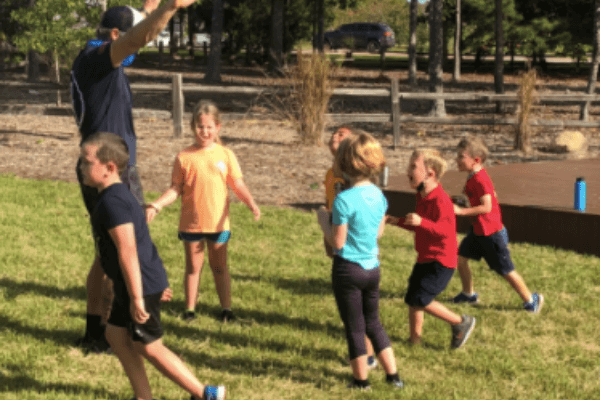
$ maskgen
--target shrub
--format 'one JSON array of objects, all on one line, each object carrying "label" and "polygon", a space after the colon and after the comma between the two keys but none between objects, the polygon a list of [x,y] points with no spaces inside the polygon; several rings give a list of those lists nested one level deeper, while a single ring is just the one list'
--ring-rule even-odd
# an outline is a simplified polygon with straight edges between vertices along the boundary
[{"label": "shrub", "polygon": [[284,96],[279,101],[279,107],[284,116],[292,121],[304,143],[321,145],[325,122],[325,114],[334,88],[336,84],[334,79],[336,67],[325,55],[314,53],[305,56],[299,48],[297,55],[297,63],[286,73]]}]

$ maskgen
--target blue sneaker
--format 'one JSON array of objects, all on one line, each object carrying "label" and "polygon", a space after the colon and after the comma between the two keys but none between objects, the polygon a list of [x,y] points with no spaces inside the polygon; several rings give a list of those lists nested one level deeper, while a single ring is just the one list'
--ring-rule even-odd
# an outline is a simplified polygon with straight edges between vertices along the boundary
[{"label": "blue sneaker", "polygon": [[530,302],[524,303],[523,306],[525,310],[534,313],[539,313],[543,306],[544,302],[544,297],[542,294],[534,293],[532,295],[532,301]]},{"label": "blue sneaker", "polygon": [[[207,386],[209,385],[205,386],[204,395],[204,399],[207,400],[224,400],[225,398],[225,387],[223,386]],[[192,395],[192,400],[195,398]]]},{"label": "blue sneaker", "polygon": [[477,293],[473,293],[471,296],[467,295],[463,292],[461,292],[451,300],[456,304],[461,303],[477,304],[479,302],[478,295]]}]

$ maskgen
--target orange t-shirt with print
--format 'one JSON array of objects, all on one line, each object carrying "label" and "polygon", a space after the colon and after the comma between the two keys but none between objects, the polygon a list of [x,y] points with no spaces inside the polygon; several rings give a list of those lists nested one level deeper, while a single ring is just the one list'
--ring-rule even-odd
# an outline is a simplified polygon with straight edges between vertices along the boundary
[{"label": "orange t-shirt with print", "polygon": [[194,145],[187,148],[177,155],[172,175],[172,184],[179,192],[181,196],[181,211],[179,231],[191,233],[215,233],[230,230],[229,215],[229,198],[228,187],[232,186],[235,181],[243,176],[237,160],[232,151],[219,144],[215,144],[211,148],[201,149]]}]

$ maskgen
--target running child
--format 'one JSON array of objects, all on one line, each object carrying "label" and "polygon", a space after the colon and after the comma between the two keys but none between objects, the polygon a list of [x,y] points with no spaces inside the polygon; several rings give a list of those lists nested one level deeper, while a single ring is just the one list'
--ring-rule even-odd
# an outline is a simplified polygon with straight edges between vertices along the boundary
[{"label": "running child", "polygon": [[470,207],[462,208],[455,204],[454,208],[456,215],[467,216],[471,217],[472,227],[460,245],[458,254],[458,267],[463,289],[453,300],[456,303],[464,303],[477,304],[480,296],[474,290],[473,278],[468,263],[469,259],[479,260],[483,257],[491,269],[503,277],[519,295],[523,302],[524,309],[533,313],[539,313],[544,303],[544,298],[542,294],[530,292],[522,277],[516,271],[508,247],[508,233],[502,222],[502,216],[493,183],[483,166],[488,154],[488,150],[483,140],[477,137],[467,137],[459,142],[457,149],[457,161],[458,169],[469,174],[464,190],[465,194],[468,198]]},{"label": "running child", "polygon": [[338,309],[345,328],[353,377],[350,388],[366,389],[370,387],[368,379],[367,351],[365,343],[365,335],[370,339],[379,360],[386,374],[386,381],[395,388],[402,388],[403,384],[398,375],[394,355],[390,341],[379,319],[379,286],[380,278],[378,238],[382,235],[385,224],[384,216],[387,209],[387,201],[380,189],[368,179],[378,173],[386,163],[379,143],[370,135],[363,132],[342,141],[335,158],[334,170],[335,176],[344,176],[348,187],[335,197],[331,213],[323,206],[318,212],[318,220],[325,237],[336,253],[333,258],[332,275],[332,285]]},{"label": "running child", "polygon": [[160,319],[161,298],[168,285],[166,271],[150,236],[143,209],[125,184],[121,181],[121,174],[127,167],[129,155],[126,143],[122,138],[112,133],[101,132],[89,136],[81,145],[80,167],[84,184],[98,189],[99,195],[91,219],[96,246],[103,270],[114,283],[114,299],[106,330],[106,338],[124,369],[133,388],[136,400],[153,400],[152,394],[143,359],[151,363],[163,374],[192,395],[192,399],[220,400],[225,398],[225,387],[203,386],[179,358],[162,343],[163,330]]},{"label": "running child", "polygon": [[235,316],[231,310],[231,281],[227,261],[227,247],[230,237],[229,198],[228,186],[236,195],[252,212],[256,221],[260,218],[260,210],[243,180],[241,169],[233,152],[221,144],[218,134],[221,128],[220,111],[211,101],[200,101],[195,107],[191,121],[191,128],[195,135],[195,143],[178,154],[173,167],[171,187],[146,208],[146,220],[151,222],[161,209],[171,204],[181,196],[181,211],[178,237],[183,243],[186,261],[186,269],[184,283],[186,309],[183,315],[183,320],[191,320],[195,318],[195,311],[206,243],[210,267],[212,271],[222,311],[219,318],[224,322],[234,320]]},{"label": "running child", "polygon": [[417,202],[415,212],[400,218],[388,217],[388,222],[414,232],[415,248],[418,255],[409,280],[405,301],[409,308],[410,343],[420,344],[425,312],[448,323],[452,330],[451,348],[457,349],[467,341],[475,325],[475,317],[456,314],[435,299],[447,286],[457,266],[456,220],[451,201],[439,182],[446,169],[446,162],[436,150],[423,149],[414,151],[410,159],[407,173],[411,188],[417,190]]}]

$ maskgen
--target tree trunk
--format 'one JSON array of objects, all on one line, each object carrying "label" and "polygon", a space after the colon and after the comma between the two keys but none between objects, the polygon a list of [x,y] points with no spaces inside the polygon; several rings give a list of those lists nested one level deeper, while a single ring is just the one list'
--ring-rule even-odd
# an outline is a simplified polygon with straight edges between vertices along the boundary
[{"label": "tree trunk", "polygon": [[186,12],[184,9],[180,9],[177,14],[179,22],[179,37],[178,48],[185,48],[184,42],[185,34],[184,36],[185,28],[184,30]]},{"label": "tree trunk", "polygon": [[38,53],[32,50],[30,50],[27,55],[27,82],[38,82],[40,79],[40,69],[39,67],[40,61]]},{"label": "tree trunk", "polygon": [[456,25],[454,41],[454,62],[453,81],[456,82],[460,81],[461,75],[461,50],[462,30],[461,7],[461,0],[457,0],[456,7]]},{"label": "tree trunk", "polygon": [[[502,4],[502,0],[495,0],[496,13],[495,30],[496,41],[495,62],[494,84],[496,94],[504,94],[504,83],[503,79],[504,69],[504,40],[502,20],[503,20]],[[496,102],[496,113],[503,113],[505,109],[504,103],[500,102]]]},{"label": "tree trunk", "polygon": [[409,61],[409,84],[413,86],[417,84],[416,74],[417,70],[417,53],[416,49],[417,41],[417,37],[416,33],[418,20],[418,0],[411,0],[410,7],[410,16],[409,39],[408,53]]},{"label": "tree trunk", "polygon": [[195,45],[194,41],[195,25],[195,17],[194,7],[190,6],[187,10],[188,34],[188,42],[190,46],[190,51],[189,53],[192,58],[195,58]]},{"label": "tree trunk", "polygon": [[317,6],[317,44],[319,53],[324,54],[324,0],[316,0]]},{"label": "tree trunk", "polygon": [[272,0],[271,31],[271,46],[269,54],[269,68],[271,72],[281,75],[283,74],[282,70],[283,62],[283,31],[284,9],[284,5],[283,0]]},{"label": "tree trunk", "polygon": [[[595,0],[594,9],[594,21],[593,44],[593,50],[592,63],[588,83],[586,90],[586,94],[594,94],[600,62],[600,53],[599,49],[600,43],[600,0]],[[586,102],[581,105],[580,114],[580,120],[587,121],[589,116],[590,103]]]},{"label": "tree trunk", "polygon": [[[430,29],[429,73],[429,91],[436,93],[443,93],[443,71],[442,67],[443,55],[443,0],[431,0],[430,5],[430,15],[429,19]],[[444,117],[446,114],[445,107],[445,103],[443,99],[437,99],[432,102],[432,106],[429,114],[438,117]]]},{"label": "tree trunk", "polygon": [[211,37],[210,50],[208,62],[207,72],[204,79],[207,82],[221,82],[221,59],[222,45],[223,23],[223,0],[214,0],[213,5]]},{"label": "tree trunk", "polygon": [[172,58],[175,53],[176,51],[175,30],[174,23],[174,18],[176,17],[172,17],[169,22],[168,26],[169,32],[169,51]]}]

